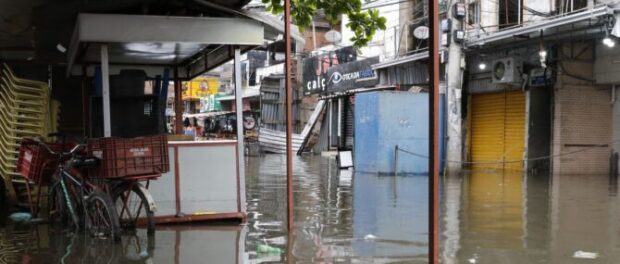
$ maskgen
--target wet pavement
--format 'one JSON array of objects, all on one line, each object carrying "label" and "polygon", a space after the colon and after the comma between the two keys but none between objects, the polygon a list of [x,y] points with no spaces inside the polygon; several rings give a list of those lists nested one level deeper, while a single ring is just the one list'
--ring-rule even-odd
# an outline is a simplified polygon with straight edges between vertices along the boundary
[{"label": "wet pavement", "polygon": [[[341,172],[336,167],[335,160],[318,156],[295,157],[295,231],[292,235],[292,250],[287,252],[285,156],[277,155],[248,158],[246,175],[248,223],[240,226],[220,225],[159,226],[155,237],[147,237],[144,230],[124,235],[121,243],[115,244],[105,241],[93,241],[83,235],[71,235],[44,225],[18,226],[9,223],[0,225],[0,263],[277,263],[287,262],[304,263],[426,263],[427,239],[427,192],[428,178],[424,176],[382,176]],[[617,263],[620,258],[620,205],[617,194],[617,183],[606,176],[583,175],[537,176],[494,172],[490,173],[475,173],[462,177],[448,177],[444,179],[442,192],[441,233],[443,263]],[[594,260],[577,259],[572,256],[579,250],[598,254]]]}]

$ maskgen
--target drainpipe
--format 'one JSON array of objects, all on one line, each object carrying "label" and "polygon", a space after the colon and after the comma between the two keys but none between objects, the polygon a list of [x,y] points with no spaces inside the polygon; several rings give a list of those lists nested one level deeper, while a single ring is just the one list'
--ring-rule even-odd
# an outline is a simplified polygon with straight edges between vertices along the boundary
[{"label": "drainpipe", "polygon": [[614,84],[612,84],[611,91],[611,98],[610,103],[613,107],[613,105],[616,101],[616,94],[615,96],[616,90],[616,85]]},{"label": "drainpipe", "polygon": [[315,22],[313,19],[312,24],[312,28],[313,44],[313,51],[317,49],[316,34]]}]

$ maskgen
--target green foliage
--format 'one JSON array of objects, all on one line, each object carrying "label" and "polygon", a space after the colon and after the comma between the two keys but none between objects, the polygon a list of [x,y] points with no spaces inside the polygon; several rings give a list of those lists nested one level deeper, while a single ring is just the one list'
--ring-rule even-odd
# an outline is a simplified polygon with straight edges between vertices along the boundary
[{"label": "green foliage", "polygon": [[[325,13],[327,20],[333,25],[337,24],[341,15],[346,15],[350,18],[346,26],[350,28],[354,33],[354,37],[350,38],[355,48],[359,48],[367,45],[372,39],[377,30],[386,30],[386,19],[379,15],[379,11],[371,9],[367,10],[362,10],[362,4],[361,0],[291,0],[291,15],[293,23],[299,27],[301,31],[312,25],[312,19],[318,10],[322,9]],[[284,4],[283,0],[262,0],[263,3],[267,4],[267,10],[275,14],[279,14],[284,12]]]}]

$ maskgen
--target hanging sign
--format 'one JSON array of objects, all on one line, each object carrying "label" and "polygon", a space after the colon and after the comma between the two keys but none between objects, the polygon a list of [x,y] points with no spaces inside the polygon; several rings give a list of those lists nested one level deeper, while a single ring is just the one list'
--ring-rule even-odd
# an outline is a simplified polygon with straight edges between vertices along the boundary
[{"label": "hanging sign", "polygon": [[331,67],[356,60],[357,58],[356,50],[352,47],[345,47],[334,51],[327,51],[319,55],[318,55],[304,59],[302,63],[303,70],[302,81],[304,95],[324,93],[326,88],[327,72]]},{"label": "hanging sign", "polygon": [[372,69],[372,65],[379,63],[379,57],[374,57],[363,60],[338,65],[331,68],[327,71],[328,78],[325,83],[327,93],[340,92],[356,88],[363,88],[375,86],[378,82],[378,78],[375,70]]}]

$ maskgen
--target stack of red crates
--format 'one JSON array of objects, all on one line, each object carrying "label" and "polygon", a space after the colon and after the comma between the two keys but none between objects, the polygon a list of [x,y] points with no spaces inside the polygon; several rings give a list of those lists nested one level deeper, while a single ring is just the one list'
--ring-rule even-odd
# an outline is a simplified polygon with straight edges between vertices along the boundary
[{"label": "stack of red crates", "polygon": [[89,171],[89,177],[102,178],[112,178],[132,176],[159,174],[165,173],[169,171],[169,161],[167,139],[165,135],[134,138],[101,138],[89,139],[87,150],[89,156],[93,156],[100,159],[100,165],[95,169]]}]

